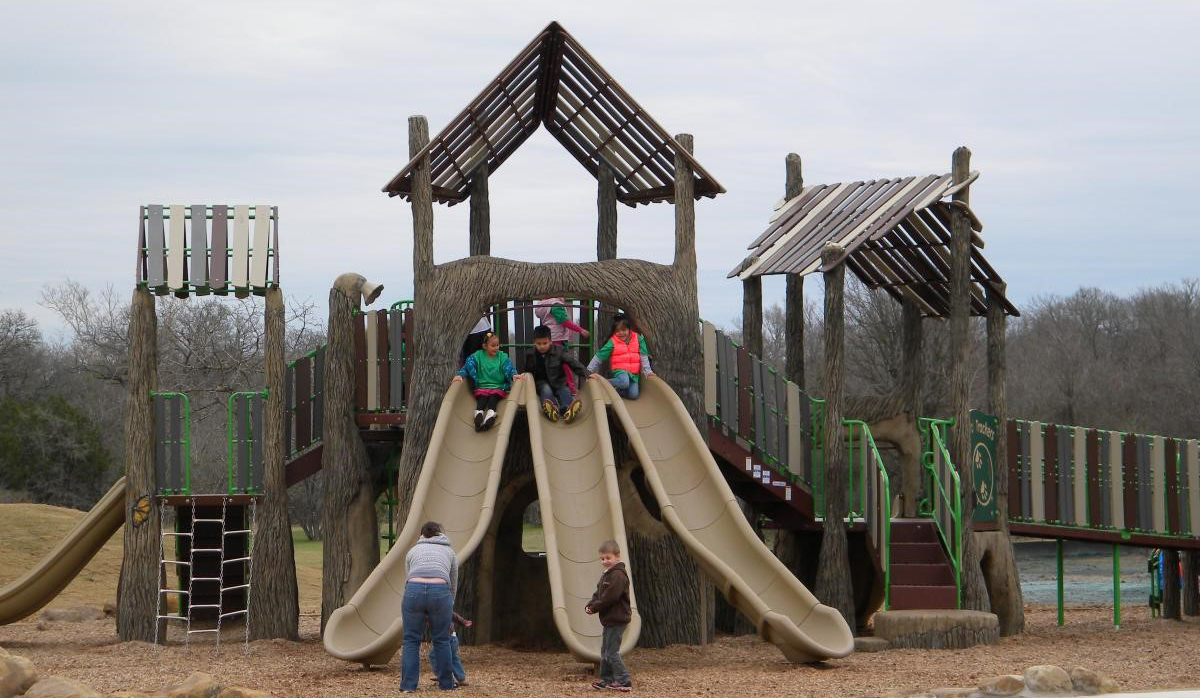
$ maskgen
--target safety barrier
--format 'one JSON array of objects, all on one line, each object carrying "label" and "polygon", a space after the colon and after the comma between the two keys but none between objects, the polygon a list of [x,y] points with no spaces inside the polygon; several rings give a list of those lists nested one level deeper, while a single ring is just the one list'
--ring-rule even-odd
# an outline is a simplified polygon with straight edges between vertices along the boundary
[{"label": "safety barrier", "polygon": [[857,498],[857,506],[851,505],[851,517],[863,519],[870,540],[883,572],[884,610],[890,608],[890,599],[891,495],[890,482],[884,462],[878,450],[868,425],[861,420],[844,420],[848,435],[848,462],[851,479],[850,488],[851,496]]},{"label": "safety barrier", "polygon": [[924,445],[922,463],[927,475],[927,490],[929,513],[942,544],[947,553],[953,571],[958,606],[961,607],[962,597],[961,575],[962,565],[962,526],[960,480],[946,447],[945,429],[954,425],[954,420],[920,418],[918,422]]},{"label": "safety barrier", "polygon": [[136,283],[161,295],[172,293],[178,296],[234,293],[240,297],[253,293],[261,295],[269,288],[279,285],[278,234],[278,209],[272,206],[220,205],[161,205],[153,204],[140,207]]}]

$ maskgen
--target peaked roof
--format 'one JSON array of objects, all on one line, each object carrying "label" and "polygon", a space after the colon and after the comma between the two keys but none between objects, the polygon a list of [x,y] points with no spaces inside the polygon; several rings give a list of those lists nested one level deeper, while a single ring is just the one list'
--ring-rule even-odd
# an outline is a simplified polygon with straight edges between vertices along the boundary
[{"label": "peaked roof", "polygon": [[[826,242],[834,242],[846,249],[848,266],[869,288],[882,288],[898,300],[908,297],[917,301],[927,315],[941,317],[949,316],[950,260],[950,208],[958,205],[966,211],[972,224],[971,269],[971,312],[976,315],[986,315],[986,289],[1003,280],[982,255],[981,222],[967,206],[945,199],[978,178],[978,172],[972,172],[965,183],[955,185],[950,174],[816,185],[805,188],[800,195],[777,206],[765,231],[748,248],[752,253],[727,276],[743,278],[777,274],[807,274],[822,270],[821,253]],[[1003,300],[1005,311],[1012,316],[1020,313],[1007,299]]]},{"label": "peaked roof", "polygon": [[618,200],[630,205],[674,200],[674,158],[677,153],[689,162],[694,173],[696,197],[713,197],[725,191],[599,64],[565,29],[553,21],[456,117],[382,189],[391,196],[410,196],[413,170],[422,157],[429,154],[434,201],[452,205],[469,197],[471,174],[484,162],[492,173],[542,124],[595,177],[601,159],[615,171]]}]

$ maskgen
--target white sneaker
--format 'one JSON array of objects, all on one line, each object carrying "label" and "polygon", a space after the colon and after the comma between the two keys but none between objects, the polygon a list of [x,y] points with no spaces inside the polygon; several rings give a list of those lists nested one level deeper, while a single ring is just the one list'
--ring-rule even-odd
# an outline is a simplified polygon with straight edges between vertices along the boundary
[{"label": "white sneaker", "polygon": [[489,409],[486,414],[483,420],[483,424],[482,428],[486,430],[492,426],[495,420],[496,414],[495,410]]}]

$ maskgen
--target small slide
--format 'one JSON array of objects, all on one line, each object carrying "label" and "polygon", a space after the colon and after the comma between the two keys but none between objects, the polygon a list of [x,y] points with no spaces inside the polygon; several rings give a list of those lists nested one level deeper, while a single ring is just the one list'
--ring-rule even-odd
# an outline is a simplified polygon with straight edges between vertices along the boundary
[{"label": "small slide", "polygon": [[474,398],[465,383],[453,383],[443,399],[413,497],[408,518],[393,547],[349,601],[331,614],[322,637],[326,651],[336,658],[368,665],[386,664],[403,643],[401,608],[406,576],[405,555],[418,538],[421,525],[429,519],[441,523],[453,545],[460,565],[473,553],[489,526],[513,420],[518,406],[515,397],[528,379],[521,379],[499,407],[495,425],[485,433],[474,432]]},{"label": "small slide", "polygon": [[101,548],[124,523],[126,480],[122,476],[71,531],[35,566],[19,578],[0,590],[0,625],[15,622],[36,613],[62,591],[88,563]]},{"label": "small slide", "polygon": [[[551,423],[540,415],[534,382],[528,379],[521,388],[527,408],[530,440],[547,552],[547,562],[555,624],[570,652],[579,662],[599,663],[602,628],[597,615],[587,615],[583,609],[592,595],[603,569],[599,562],[598,545],[608,539],[616,540],[623,552],[628,551],[606,409],[606,395],[599,381],[586,381],[579,394],[584,408],[573,423]],[[641,623],[635,597],[631,588],[632,619],[623,637],[621,651],[629,653],[637,644]]]},{"label": "small slide", "polygon": [[679,398],[665,382],[655,376],[642,377],[640,398],[631,401],[621,399],[606,381],[601,384],[645,471],[645,477],[660,506],[664,520],[731,603],[754,622],[762,638],[778,647],[791,662],[810,662],[847,656],[853,651],[853,634],[837,610],[821,604],[759,540],[746,520],[704,441]]}]

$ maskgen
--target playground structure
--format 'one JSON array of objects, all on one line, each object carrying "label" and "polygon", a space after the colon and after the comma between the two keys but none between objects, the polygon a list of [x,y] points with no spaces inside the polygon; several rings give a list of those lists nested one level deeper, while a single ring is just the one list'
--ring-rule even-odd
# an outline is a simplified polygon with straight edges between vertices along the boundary
[{"label": "playground structure", "polygon": [[[162,641],[167,621],[185,623],[185,641],[244,616],[246,637],[296,637],[296,595],[286,488],[323,469],[327,478],[323,640],[332,656],[365,664],[387,663],[399,645],[404,553],[427,518],[443,522],[463,564],[458,605],[478,622],[463,642],[492,642],[558,635],[575,658],[597,661],[600,624],[581,611],[597,574],[595,544],[613,537],[629,552],[636,613],[625,643],[706,642],[712,631],[713,588],[791,661],[810,661],[849,654],[853,631],[877,610],[965,608],[986,599],[1019,630],[1020,600],[1008,534],[1200,550],[1200,455],[1193,441],[1010,420],[1004,399],[1003,318],[1015,314],[1003,281],[982,255],[981,223],[968,206],[969,187],[978,178],[960,149],[948,174],[804,187],[797,157],[789,156],[784,200],[736,270],[745,294],[744,345],[698,318],[696,290],[694,199],[724,191],[691,155],[691,136],[669,136],[564,29],[552,23],[440,134],[430,139],[423,117],[410,119],[410,161],[384,188],[413,206],[415,297],[381,310],[362,311],[383,289],[355,275],[342,275],[330,293],[329,345],[284,364],[276,209],[262,206],[146,206],[139,213],[138,266],[131,327],[127,474],[39,566],[0,592],[0,624],[23,618],[52,600],[122,523],[126,524],[118,623],[121,638]],[[497,427],[482,435],[470,428],[470,398],[464,386],[445,390],[461,338],[481,314],[488,314],[517,366],[528,349],[535,298],[565,295],[592,339],[575,347],[584,358],[605,339],[597,330],[617,307],[637,316],[654,352],[655,373],[637,402],[622,401],[604,381],[584,385],[585,414],[575,424],[545,424],[535,414],[531,380],[518,383],[500,408]],[[159,391],[155,372],[154,295],[266,296],[266,389],[230,395],[226,491],[191,491],[187,396]],[[597,262],[530,265],[490,257],[487,178],[541,125],[597,179]],[[841,368],[842,285],[846,268],[904,305],[904,382],[895,395],[843,396]],[[616,258],[616,204],[672,203],[676,211],[674,262],[666,265]],[[955,328],[951,416],[925,417],[918,401],[922,317],[948,319]],[[820,272],[826,283],[824,400],[809,395],[803,380],[803,276]],[[760,277],[787,274],[789,343],[786,371],[776,372],[762,361]],[[432,206],[471,201],[470,258],[433,265]],[[967,412],[965,327],[970,315],[988,318],[988,414]],[[547,548],[544,559],[522,554],[519,544],[520,514],[535,499],[541,505]],[[382,495],[388,507],[388,555],[379,562],[375,502]],[[878,444],[895,445],[901,460],[901,485],[895,488]],[[773,555],[746,516],[778,533]],[[530,606],[530,618],[517,624],[505,610]],[[993,555],[986,580],[979,566],[982,555]],[[1170,563],[1164,584],[1178,583]]]}]

